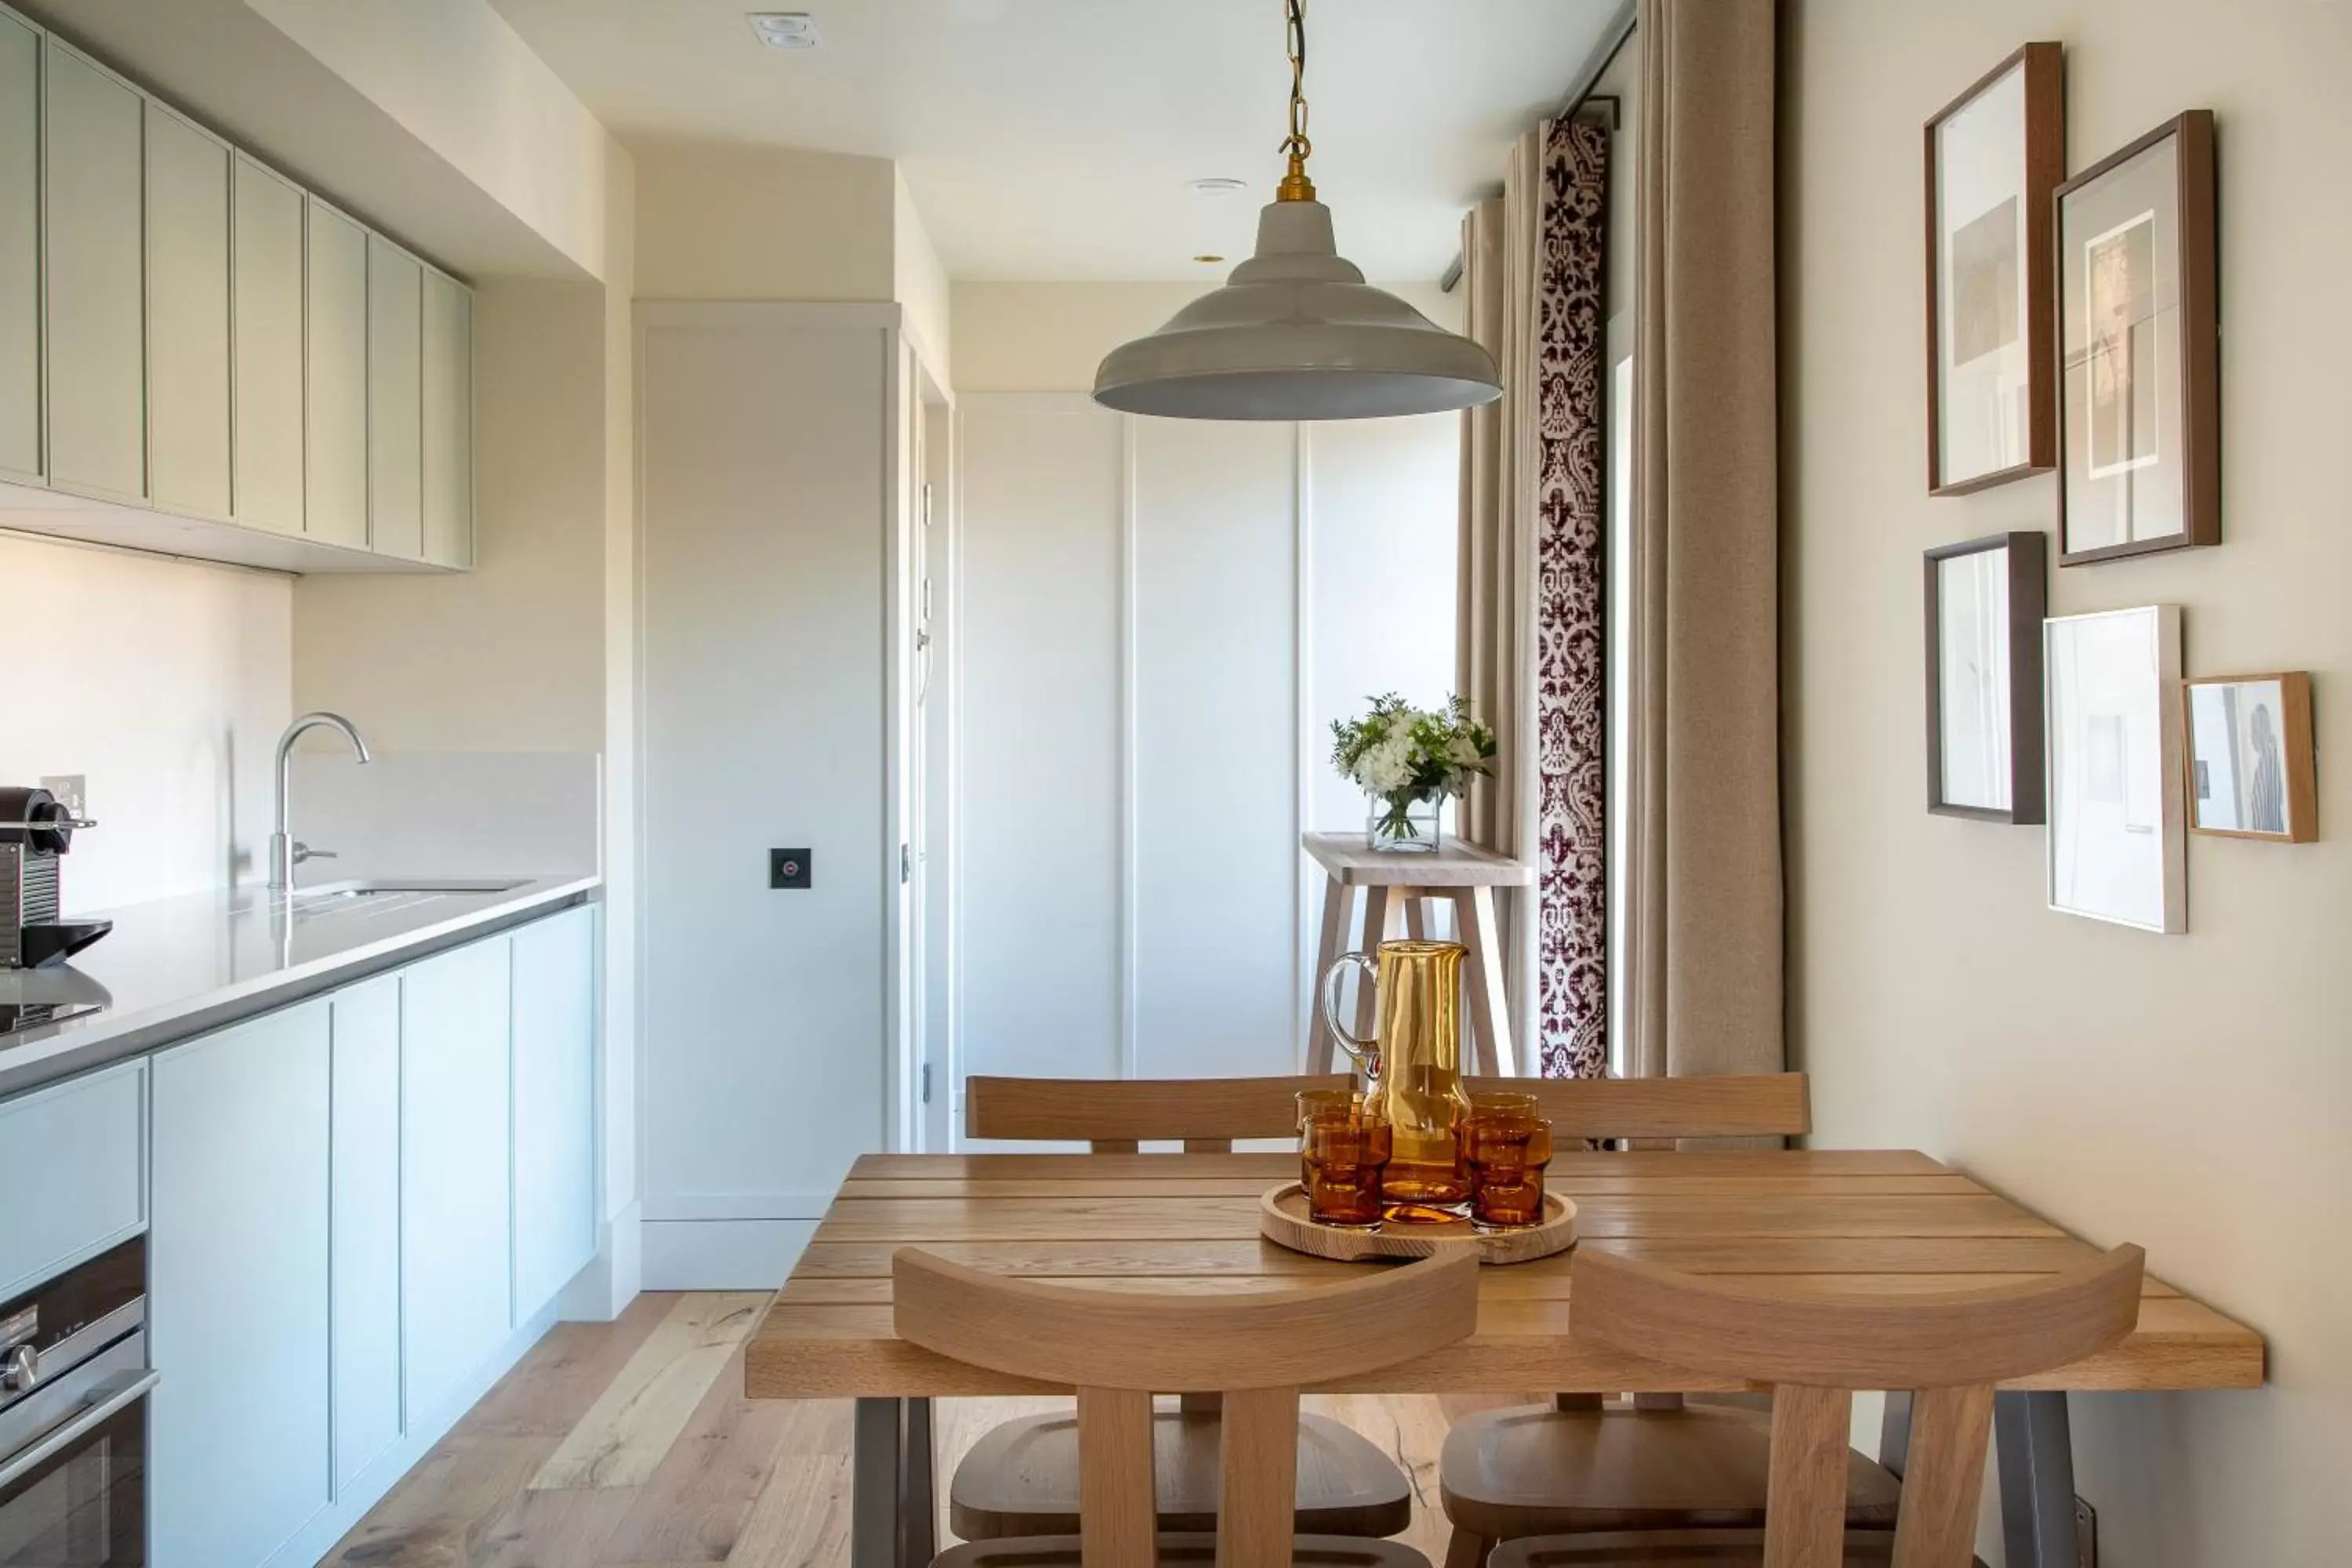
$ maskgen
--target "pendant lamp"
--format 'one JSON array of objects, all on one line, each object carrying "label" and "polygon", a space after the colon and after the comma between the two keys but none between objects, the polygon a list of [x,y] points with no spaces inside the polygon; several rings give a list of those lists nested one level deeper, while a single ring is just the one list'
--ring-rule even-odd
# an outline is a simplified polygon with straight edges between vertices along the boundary
[{"label": "pendant lamp", "polygon": [[1158,331],[1114,350],[1099,366],[1093,397],[1100,404],[1125,412],[1183,418],[1237,420],[1317,420],[1371,417],[1454,410],[1492,401],[1502,391],[1494,361],[1480,344],[1440,328],[1396,296],[1365,283],[1361,270],[1337,254],[1330,209],[1318,201],[1305,167],[1312,148],[1306,133],[1304,0],[1286,0],[1292,84],[1287,174],[1260,216],[1255,254],[1235,268],[1225,285],[1186,306]]}]

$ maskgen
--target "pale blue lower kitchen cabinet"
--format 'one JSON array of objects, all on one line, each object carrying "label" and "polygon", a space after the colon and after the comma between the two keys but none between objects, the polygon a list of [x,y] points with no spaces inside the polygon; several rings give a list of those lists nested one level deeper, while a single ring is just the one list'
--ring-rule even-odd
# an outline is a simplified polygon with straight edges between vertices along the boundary
[{"label": "pale blue lower kitchen cabinet", "polygon": [[327,1505],[330,1496],[330,1008],[316,1000],[158,1054],[152,1067],[150,1300],[152,1363],[162,1375],[152,1402],[152,1536],[159,1568],[209,1568],[263,1563]]},{"label": "pale blue lower kitchen cabinet", "polygon": [[595,1256],[594,1087],[596,911],[584,906],[520,930],[513,935],[512,995],[514,1236],[514,1318],[518,1323],[536,1314]]},{"label": "pale blue lower kitchen cabinet", "polygon": [[438,1417],[443,1406],[509,1334],[511,1305],[510,1078],[510,941],[491,940],[440,954],[406,968],[402,982],[400,1122],[401,1280],[404,1407],[410,1426]]},{"label": "pale blue lower kitchen cabinet", "polygon": [[400,1063],[401,979],[393,973],[337,992],[331,997],[331,1293],[334,1486],[338,1496],[401,1436],[400,1317]]}]

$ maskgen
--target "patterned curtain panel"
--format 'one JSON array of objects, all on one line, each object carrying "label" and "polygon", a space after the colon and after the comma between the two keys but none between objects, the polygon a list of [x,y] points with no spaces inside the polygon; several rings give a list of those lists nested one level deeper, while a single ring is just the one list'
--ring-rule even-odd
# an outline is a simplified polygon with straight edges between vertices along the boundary
[{"label": "patterned curtain panel", "polygon": [[1605,760],[1603,397],[1607,316],[1603,298],[1608,131],[1591,120],[1550,122],[1542,150],[1535,349],[1538,394],[1534,637],[1537,789],[1538,1049],[1544,1077],[1598,1078],[1608,1073]]}]

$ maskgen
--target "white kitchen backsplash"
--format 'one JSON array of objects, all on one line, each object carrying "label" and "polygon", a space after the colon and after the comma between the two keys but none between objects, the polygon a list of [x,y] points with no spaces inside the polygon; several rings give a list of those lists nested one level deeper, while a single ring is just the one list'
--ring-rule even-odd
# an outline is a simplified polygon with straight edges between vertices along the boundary
[{"label": "white kitchen backsplash", "polygon": [[332,749],[298,752],[294,759],[292,830],[297,838],[339,858],[312,860],[297,869],[297,884],[310,885],[355,878],[489,877],[592,872],[601,869],[601,758],[596,752],[377,752],[373,763],[359,766],[337,739]]}]

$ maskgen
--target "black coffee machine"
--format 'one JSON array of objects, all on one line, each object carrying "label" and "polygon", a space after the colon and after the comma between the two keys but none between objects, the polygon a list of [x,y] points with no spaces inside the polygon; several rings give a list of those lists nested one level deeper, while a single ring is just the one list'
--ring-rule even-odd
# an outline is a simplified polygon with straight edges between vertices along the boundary
[{"label": "black coffee machine", "polygon": [[68,851],[73,832],[97,824],[74,818],[48,791],[37,788],[0,787],[0,969],[30,969],[61,962],[111,931],[111,921],[65,922],[60,920],[58,860]]}]

